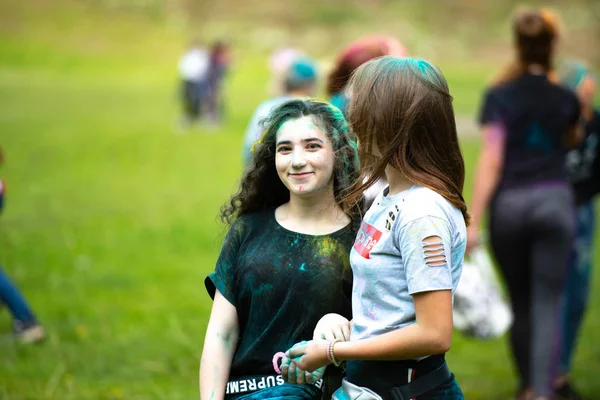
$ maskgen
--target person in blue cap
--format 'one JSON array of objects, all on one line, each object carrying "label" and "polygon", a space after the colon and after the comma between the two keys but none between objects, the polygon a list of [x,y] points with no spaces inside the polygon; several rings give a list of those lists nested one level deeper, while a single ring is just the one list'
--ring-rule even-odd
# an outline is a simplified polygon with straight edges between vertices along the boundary
[{"label": "person in blue cap", "polygon": [[243,159],[246,166],[251,162],[251,150],[255,142],[261,138],[264,131],[262,120],[269,116],[271,111],[286,102],[298,98],[314,97],[317,79],[317,69],[313,61],[308,58],[302,57],[292,62],[285,73],[284,82],[284,86],[285,94],[265,101],[258,106],[252,116],[246,130],[243,146]]}]

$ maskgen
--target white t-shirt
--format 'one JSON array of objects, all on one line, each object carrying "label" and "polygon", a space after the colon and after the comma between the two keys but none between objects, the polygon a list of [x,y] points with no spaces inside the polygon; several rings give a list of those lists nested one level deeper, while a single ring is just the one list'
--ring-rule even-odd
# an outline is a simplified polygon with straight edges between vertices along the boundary
[{"label": "white t-shirt", "polygon": [[[350,255],[350,260],[353,272],[353,290],[352,297],[353,319],[351,341],[380,335],[416,322],[412,295],[420,292],[442,290],[454,290],[459,283],[466,244],[466,225],[461,212],[439,194],[430,189],[415,185],[410,189],[391,196],[385,196],[387,189],[378,195],[365,215]],[[431,236],[440,236],[446,262],[439,266],[428,265],[425,258],[423,240]]]},{"label": "white t-shirt", "polygon": [[206,49],[198,48],[191,49],[183,55],[179,63],[179,70],[182,79],[187,81],[198,82],[206,78],[210,62],[210,55]]}]

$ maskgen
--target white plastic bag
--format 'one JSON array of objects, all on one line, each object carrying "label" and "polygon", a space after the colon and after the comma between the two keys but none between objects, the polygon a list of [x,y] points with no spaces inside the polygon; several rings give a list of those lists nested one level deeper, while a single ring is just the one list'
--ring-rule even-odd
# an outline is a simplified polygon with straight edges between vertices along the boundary
[{"label": "white plastic bag", "polygon": [[480,339],[492,339],[503,335],[511,327],[513,316],[509,304],[503,296],[499,280],[495,273],[489,254],[483,246],[478,246],[464,262],[461,279],[454,293],[454,302],[453,309],[454,327],[466,335]]}]

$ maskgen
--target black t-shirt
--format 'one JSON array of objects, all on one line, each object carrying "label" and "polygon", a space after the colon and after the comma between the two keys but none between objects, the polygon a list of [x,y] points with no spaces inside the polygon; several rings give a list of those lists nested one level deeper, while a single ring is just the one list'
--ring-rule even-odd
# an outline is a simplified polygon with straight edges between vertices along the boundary
[{"label": "black t-shirt", "polygon": [[576,123],[580,114],[580,104],[575,94],[564,88],[549,81],[546,76],[525,74],[518,78],[487,90],[479,121],[482,124],[499,124],[505,135],[504,163],[499,188],[521,187],[544,182],[567,182],[567,177],[564,159],[566,152],[565,144],[566,135]]},{"label": "black t-shirt", "polygon": [[587,121],[585,128],[585,141],[576,149],[569,151],[566,156],[566,165],[570,182],[573,184],[576,197],[578,203],[583,203],[592,199],[600,190],[600,111],[595,111],[591,120]]},{"label": "black t-shirt", "polygon": [[240,335],[230,372],[230,378],[274,373],[272,360],[275,353],[286,350],[299,341],[312,339],[314,328],[321,317],[328,313],[337,313],[351,319],[352,274],[349,259],[349,253],[356,235],[350,226],[327,235],[308,235],[290,231],[282,227],[275,219],[275,209],[264,212],[243,215],[233,223],[226,237],[214,272],[206,278],[205,285],[210,295],[214,298],[215,288],[236,308],[239,322]]}]

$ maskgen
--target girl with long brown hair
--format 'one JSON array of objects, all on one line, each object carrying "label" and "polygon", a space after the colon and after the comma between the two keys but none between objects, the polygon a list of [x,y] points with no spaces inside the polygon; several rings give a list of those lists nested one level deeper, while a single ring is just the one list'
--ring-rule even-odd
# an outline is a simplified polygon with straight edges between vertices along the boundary
[{"label": "girl with long brown hair", "polygon": [[367,62],[357,69],[350,82],[349,123],[359,139],[361,156],[361,170],[368,178],[356,187],[342,203],[347,207],[354,203],[355,198],[384,174],[390,184],[376,199],[365,215],[350,256],[354,278],[352,302],[353,320],[345,323],[345,330],[351,332],[349,340],[317,340],[296,345],[286,353],[293,362],[282,369],[284,375],[293,382],[296,368],[311,371],[324,365],[345,361],[347,376],[334,398],[389,399],[463,399],[463,393],[445,363],[445,353],[449,350],[452,337],[452,298],[461,274],[466,241],[466,225],[468,217],[462,193],[465,169],[458,141],[451,97],[445,78],[437,67],[423,60],[387,56]]},{"label": "girl with long brown hair", "polygon": [[[405,57],[407,52],[403,45],[395,37],[384,35],[374,35],[361,38],[351,43],[340,52],[327,78],[326,87],[327,94],[330,103],[337,107],[347,116],[349,103],[349,97],[346,88],[351,77],[355,70],[367,61],[384,56]],[[372,203],[377,194],[387,186],[387,182],[382,178],[375,182],[366,189],[364,194],[365,200],[365,212]]]},{"label": "girl with long brown hair", "polygon": [[477,244],[479,225],[485,210],[489,207],[489,226],[491,247],[508,286],[514,318],[510,336],[511,346],[520,381],[518,399],[549,399],[553,394],[553,382],[559,361],[560,325],[560,303],[564,293],[565,273],[574,233],[574,211],[572,191],[567,179],[564,159],[568,146],[577,142],[577,123],[580,116],[580,105],[576,96],[567,89],[554,83],[554,52],[558,36],[558,24],[556,16],[545,10],[522,10],[515,15],[513,26],[516,60],[505,72],[499,81],[486,92],[480,118],[483,135],[483,147],[477,168],[472,204],[472,223],[468,232],[469,250]]}]

